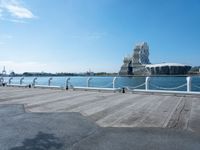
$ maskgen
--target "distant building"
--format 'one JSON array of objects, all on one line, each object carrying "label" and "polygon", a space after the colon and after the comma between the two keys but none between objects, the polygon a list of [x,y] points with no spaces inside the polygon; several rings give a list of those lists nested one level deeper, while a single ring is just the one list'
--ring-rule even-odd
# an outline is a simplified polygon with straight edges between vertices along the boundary
[{"label": "distant building", "polygon": [[133,50],[133,55],[131,56],[124,57],[123,64],[119,72],[120,75],[180,75],[187,74],[188,72],[191,68],[191,66],[181,64],[173,63],[152,64],[150,63],[149,56],[149,47],[147,43],[146,42],[142,42],[142,43],[136,45],[134,49]]},{"label": "distant building", "polygon": [[160,64],[152,64],[144,66],[149,70],[149,71],[151,75],[183,75],[188,73],[188,72],[191,68],[191,66],[175,63],[164,63]]},{"label": "distant building", "polygon": [[2,76],[6,76],[6,70],[4,65],[2,72]]},{"label": "distant building", "polygon": [[13,70],[11,73],[10,71],[10,76],[15,76],[15,72]]},{"label": "distant building", "polygon": [[94,76],[95,75],[94,72],[93,72],[89,69],[90,70],[86,72],[85,75],[88,76]]}]

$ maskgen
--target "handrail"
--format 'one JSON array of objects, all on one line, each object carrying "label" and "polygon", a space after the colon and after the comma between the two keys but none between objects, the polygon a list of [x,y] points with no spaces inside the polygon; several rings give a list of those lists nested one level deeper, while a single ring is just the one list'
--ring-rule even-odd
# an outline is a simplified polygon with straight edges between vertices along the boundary
[{"label": "handrail", "polygon": [[200,89],[200,86],[199,86],[195,84],[193,84],[194,87],[198,89]]},{"label": "handrail", "polygon": [[181,88],[187,86],[187,83],[185,83],[181,85],[174,87],[169,88],[165,87],[161,87],[157,85],[151,83],[151,87],[152,86],[160,90],[176,90]]},{"label": "handrail", "polygon": [[[178,89],[182,88],[183,87],[187,87],[187,90],[183,92],[189,93],[193,92],[192,89],[192,87],[196,87],[198,86],[194,84],[196,83],[192,83],[192,77],[188,76],[187,78],[186,76],[186,82],[183,84],[179,85],[175,87],[166,87],[158,86],[158,85],[153,83],[151,80],[152,77],[148,76],[145,78],[145,82],[141,84],[134,87],[128,86],[120,86],[120,83],[118,83],[117,82],[119,78],[120,77],[113,77],[111,83],[110,81],[105,84],[105,85],[101,87],[99,86],[95,87],[91,87],[91,80],[96,78],[94,77],[87,77],[86,80],[86,87],[82,87],[85,88],[90,88],[90,87],[94,89],[95,88],[104,88],[106,89],[111,88],[109,89],[122,88],[120,89],[124,88],[130,90],[128,91],[136,90],[140,87],[144,86],[146,87],[142,90],[145,91],[152,91],[152,87],[159,91],[160,90],[174,90],[179,91]],[[73,78],[71,77],[67,77],[65,80],[65,88],[67,91],[70,85],[70,80]],[[49,77],[48,80],[48,85],[46,85],[50,87],[52,86],[53,88],[53,84],[52,83],[53,77]],[[37,77],[35,77],[32,82],[32,87],[36,87],[36,83]],[[20,80],[20,84],[18,85],[22,86],[23,84],[24,77],[21,77]],[[8,81],[8,85],[11,85],[13,77],[10,77]],[[0,77],[0,83],[2,83],[4,82],[4,78],[2,77]],[[198,88],[200,88],[199,85]],[[116,84],[117,83],[117,86]]]},{"label": "handrail", "polygon": [[145,82],[141,84],[133,87],[131,86],[132,87],[126,86],[124,87],[129,90],[132,88],[132,89],[136,89],[140,87],[145,86],[146,83]]}]

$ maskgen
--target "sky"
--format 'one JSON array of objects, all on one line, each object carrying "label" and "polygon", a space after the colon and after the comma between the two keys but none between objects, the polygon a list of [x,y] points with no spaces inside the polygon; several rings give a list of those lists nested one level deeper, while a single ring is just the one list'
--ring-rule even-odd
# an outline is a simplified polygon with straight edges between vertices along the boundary
[{"label": "sky", "polygon": [[133,53],[133,49],[136,44],[145,41],[148,43],[150,50],[150,60],[152,64],[165,62],[186,64],[194,66],[200,65],[200,9],[200,0],[97,0],[4,0],[0,0],[0,70],[5,66],[8,73],[12,71],[17,73],[30,72],[85,72],[90,70],[96,72],[118,72],[123,62],[123,57]]}]

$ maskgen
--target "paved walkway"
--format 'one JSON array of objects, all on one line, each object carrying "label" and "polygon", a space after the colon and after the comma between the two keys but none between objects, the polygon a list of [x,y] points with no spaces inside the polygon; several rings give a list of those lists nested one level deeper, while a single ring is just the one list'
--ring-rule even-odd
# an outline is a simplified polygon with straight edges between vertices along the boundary
[{"label": "paved walkway", "polygon": [[89,118],[97,124],[102,127],[147,127],[170,128],[186,130],[195,132],[200,134],[200,96],[194,95],[186,96],[188,95],[170,95],[162,94],[127,93],[124,94],[120,93],[105,92],[89,91],[80,91],[48,89],[41,89],[9,87],[0,87],[0,104],[24,104],[26,111],[31,112],[77,112]]},{"label": "paved walkway", "polygon": [[90,119],[81,115],[80,113],[61,112],[49,113],[30,113],[25,112],[23,105],[0,105],[0,146],[1,150],[148,150],[199,150],[200,144],[200,136],[192,132],[180,130],[173,129],[153,128],[103,128],[98,126]]}]

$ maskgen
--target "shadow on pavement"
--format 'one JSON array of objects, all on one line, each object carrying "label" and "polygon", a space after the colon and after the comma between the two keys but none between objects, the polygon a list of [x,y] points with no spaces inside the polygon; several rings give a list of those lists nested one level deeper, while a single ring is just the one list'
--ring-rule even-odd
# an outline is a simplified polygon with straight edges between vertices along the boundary
[{"label": "shadow on pavement", "polygon": [[12,150],[44,150],[53,149],[51,148],[55,149],[59,149],[63,147],[63,143],[59,141],[61,140],[60,139],[56,137],[52,134],[51,134],[40,132],[39,131],[35,138],[31,139],[26,139],[21,143],[24,145],[16,147],[9,149]]}]

